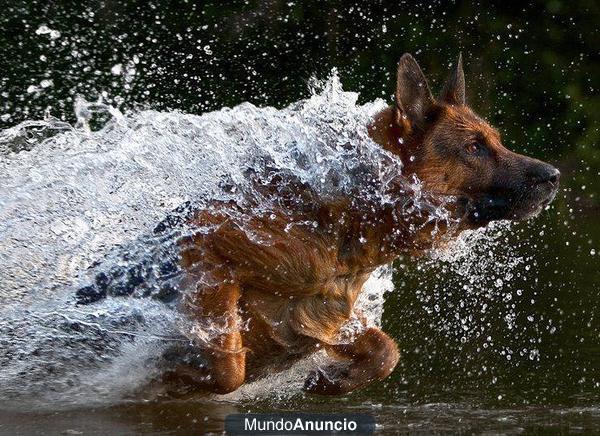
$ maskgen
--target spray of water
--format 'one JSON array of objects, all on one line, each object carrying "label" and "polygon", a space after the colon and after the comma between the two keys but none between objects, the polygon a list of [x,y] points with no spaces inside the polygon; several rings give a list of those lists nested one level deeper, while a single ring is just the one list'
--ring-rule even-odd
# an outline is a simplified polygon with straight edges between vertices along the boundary
[{"label": "spray of water", "polygon": [[[193,327],[178,313],[176,301],[167,296],[178,288],[180,275],[175,240],[189,231],[178,215],[194,208],[209,207],[214,200],[229,201],[252,208],[252,213],[268,213],[274,202],[256,185],[278,178],[307,186],[320,200],[342,195],[366,195],[388,203],[387,186],[403,170],[400,160],[369,140],[366,128],[373,115],[386,106],[382,100],[358,106],[356,93],[344,92],[335,73],[327,82],[314,82],[312,97],[280,110],[246,104],[198,116],[176,112],[141,111],[125,115],[110,106],[78,100],[75,109],[78,121],[75,127],[54,119],[24,123],[0,133],[0,347],[0,399],[25,398],[46,402],[116,401],[133,392],[157,374],[168,348],[188,343],[186,335]],[[381,319],[384,293],[393,289],[389,267],[378,270],[367,283],[358,304],[368,316],[368,323],[378,324]],[[414,205],[439,218],[446,216],[444,209],[427,202],[417,183],[406,181],[415,196]],[[92,283],[96,290],[109,287],[112,291],[88,305],[77,305],[76,292]],[[305,362],[288,372],[289,392],[297,392],[299,376],[306,374]],[[236,394],[255,396],[270,390],[259,382]],[[378,181],[362,191],[365,178]],[[104,124],[95,130],[98,116]],[[355,319],[346,328],[358,328]]]}]

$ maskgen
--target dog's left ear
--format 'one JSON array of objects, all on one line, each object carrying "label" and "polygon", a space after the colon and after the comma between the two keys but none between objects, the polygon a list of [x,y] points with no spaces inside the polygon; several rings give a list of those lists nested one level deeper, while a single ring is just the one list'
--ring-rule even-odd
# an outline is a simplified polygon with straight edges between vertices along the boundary
[{"label": "dog's left ear", "polygon": [[422,126],[425,122],[425,118],[427,113],[434,104],[434,99],[431,93],[425,77],[416,60],[410,54],[406,53],[401,58],[398,65],[397,74],[396,103],[398,122],[403,124],[403,119],[408,120],[413,126]]},{"label": "dog's left ear", "polygon": [[465,105],[465,81],[462,60],[462,54],[460,54],[453,70],[450,74],[443,88],[441,95],[440,100],[446,103],[454,105]]}]

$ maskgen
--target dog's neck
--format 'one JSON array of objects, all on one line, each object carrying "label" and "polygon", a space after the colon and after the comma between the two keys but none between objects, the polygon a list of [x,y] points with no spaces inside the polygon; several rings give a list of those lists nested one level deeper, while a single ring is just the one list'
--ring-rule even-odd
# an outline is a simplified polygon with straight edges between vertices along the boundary
[{"label": "dog's neck", "polygon": [[362,273],[371,271],[380,266],[390,263],[402,254],[419,255],[432,248],[444,246],[460,229],[460,225],[436,218],[434,213],[435,203],[429,203],[425,206],[415,199],[414,192],[398,192],[398,202],[384,203],[374,200],[353,199],[325,206],[319,209],[317,220],[320,224],[319,231],[324,240],[330,240],[331,247],[337,246],[338,260],[343,268],[343,273]]},{"label": "dog's neck", "polygon": [[450,225],[447,221],[434,219],[431,211],[426,211],[412,201],[412,193],[405,193],[398,204],[389,204],[365,203],[364,207],[348,209],[334,218],[337,222],[338,248],[340,260],[352,270],[368,270],[389,263],[402,254],[418,255],[434,247],[444,245],[459,227],[455,225]]}]

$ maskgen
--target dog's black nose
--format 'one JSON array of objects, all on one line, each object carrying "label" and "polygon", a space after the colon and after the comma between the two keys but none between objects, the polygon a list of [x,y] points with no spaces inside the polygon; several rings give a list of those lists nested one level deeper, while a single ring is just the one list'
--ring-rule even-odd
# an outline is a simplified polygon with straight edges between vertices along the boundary
[{"label": "dog's black nose", "polygon": [[527,172],[528,177],[536,184],[550,183],[555,186],[557,186],[559,181],[560,175],[560,171],[556,168],[548,164],[544,163],[540,163],[529,168]]}]

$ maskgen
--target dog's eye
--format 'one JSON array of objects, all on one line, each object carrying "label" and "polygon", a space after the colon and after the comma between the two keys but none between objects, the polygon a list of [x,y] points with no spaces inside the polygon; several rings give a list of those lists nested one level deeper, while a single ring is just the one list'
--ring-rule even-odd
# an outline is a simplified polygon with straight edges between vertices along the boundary
[{"label": "dog's eye", "polygon": [[470,154],[480,154],[484,149],[484,148],[481,144],[477,143],[471,143],[466,145],[466,151]]}]

